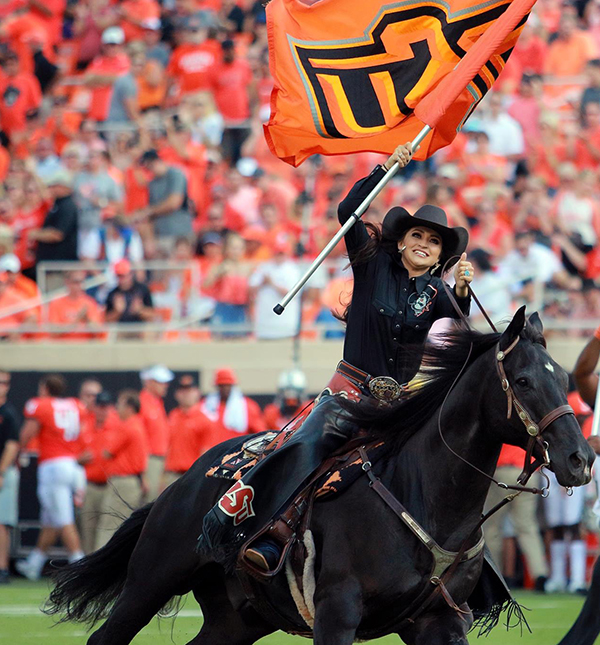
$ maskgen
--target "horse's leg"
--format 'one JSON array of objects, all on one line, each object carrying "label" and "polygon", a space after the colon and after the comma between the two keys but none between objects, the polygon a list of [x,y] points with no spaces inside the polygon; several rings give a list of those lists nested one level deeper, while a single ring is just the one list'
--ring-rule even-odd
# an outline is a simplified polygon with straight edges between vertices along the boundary
[{"label": "horse's leg", "polygon": [[360,584],[353,578],[347,578],[330,584],[319,584],[315,594],[315,602],[314,645],[350,645],[355,641],[356,631],[361,621],[363,605]]},{"label": "horse's leg", "polygon": [[142,628],[147,625],[158,612],[173,596],[172,590],[154,586],[154,581],[148,581],[148,583],[134,584],[127,583],[123,591],[105,623],[96,631],[92,634],[88,641],[88,645],[128,645]]},{"label": "horse's leg", "polygon": [[193,588],[193,593],[201,608],[204,618],[203,626],[197,636],[187,643],[187,645],[221,645],[225,642],[229,645],[251,645],[263,637],[276,631],[274,627],[267,623],[252,609],[245,610],[243,615],[234,609],[227,594],[221,569],[210,567],[212,574],[203,576],[201,583]]},{"label": "horse's leg", "polygon": [[416,620],[414,626],[410,629],[411,637],[407,638],[405,642],[415,645],[468,645],[467,634],[473,622],[472,615],[465,604],[460,608],[469,613],[459,613],[447,606],[438,611],[426,614]]}]

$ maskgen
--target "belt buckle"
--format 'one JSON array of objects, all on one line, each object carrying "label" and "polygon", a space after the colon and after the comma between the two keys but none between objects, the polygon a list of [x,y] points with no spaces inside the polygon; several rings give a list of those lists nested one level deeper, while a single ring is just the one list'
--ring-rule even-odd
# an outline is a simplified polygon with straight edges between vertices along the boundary
[{"label": "belt buckle", "polygon": [[402,386],[394,379],[388,376],[380,376],[369,379],[368,386],[369,390],[374,397],[380,401],[390,403],[399,399],[403,390]]}]

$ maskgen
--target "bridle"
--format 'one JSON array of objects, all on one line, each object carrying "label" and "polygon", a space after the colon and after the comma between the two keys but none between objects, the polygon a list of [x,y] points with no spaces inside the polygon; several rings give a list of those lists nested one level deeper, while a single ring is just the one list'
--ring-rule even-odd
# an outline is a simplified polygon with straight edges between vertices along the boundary
[{"label": "bridle", "polygon": [[[518,484],[510,485],[500,481],[489,475],[456,452],[447,442],[443,434],[441,420],[443,410],[449,396],[469,363],[473,347],[472,342],[464,364],[446,394],[438,413],[438,432],[444,444],[456,457],[503,489],[536,494],[547,497],[549,493],[549,479],[542,469],[541,473],[545,480],[545,485],[541,488],[525,486],[537,469],[549,466],[550,462],[548,450],[549,446],[542,438],[542,434],[554,421],[568,414],[576,415],[571,406],[567,404],[556,407],[536,423],[516,395],[509,381],[504,368],[504,361],[518,344],[520,339],[519,334],[514,341],[503,351],[500,347],[500,342],[496,343],[495,352],[496,369],[500,380],[501,386],[507,397],[507,419],[511,419],[513,407],[524,426],[529,437],[526,449],[523,469],[517,480]],[[453,294],[444,281],[442,281],[445,291],[463,323],[470,329],[469,321],[458,305]],[[499,332],[470,286],[467,285],[470,294],[494,332]],[[541,458],[535,458],[533,454],[536,445],[541,449]],[[457,255],[447,260],[442,271],[442,276],[445,272],[447,266]],[[567,488],[567,493],[572,496],[572,489]]]},{"label": "bridle", "polygon": [[[531,416],[515,394],[513,389],[508,380],[503,364],[506,357],[516,346],[520,339],[519,335],[505,350],[501,350],[498,342],[496,346],[495,355],[497,371],[501,382],[501,386],[507,397],[508,404],[507,419],[511,419],[513,407],[524,426],[529,436],[523,470],[517,480],[523,487],[538,468],[549,465],[548,444],[542,438],[543,432],[556,420],[568,414],[576,415],[570,405],[566,404],[557,407],[544,416],[538,423],[534,422]],[[542,457],[532,459],[534,449],[536,445],[542,450]]]}]

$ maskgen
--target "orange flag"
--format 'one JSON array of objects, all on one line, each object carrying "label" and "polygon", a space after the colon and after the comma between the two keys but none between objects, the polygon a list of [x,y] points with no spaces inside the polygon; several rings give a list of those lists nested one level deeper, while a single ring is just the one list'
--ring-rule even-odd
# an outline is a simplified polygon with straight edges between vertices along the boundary
[{"label": "orange flag", "polygon": [[264,130],[271,152],[296,167],[312,154],[332,155],[366,151],[391,153],[399,143],[413,139],[426,123],[433,128],[414,157],[424,159],[451,142],[475,107],[499,76],[520,34],[534,0],[403,0],[384,5],[372,0],[272,0],[267,6],[270,65],[275,84],[271,99],[271,117]]}]

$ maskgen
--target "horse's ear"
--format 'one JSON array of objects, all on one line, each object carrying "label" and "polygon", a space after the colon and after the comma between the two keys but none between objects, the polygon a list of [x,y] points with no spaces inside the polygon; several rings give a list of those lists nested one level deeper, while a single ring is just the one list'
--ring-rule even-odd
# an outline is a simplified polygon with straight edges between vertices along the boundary
[{"label": "horse's ear", "polygon": [[526,322],[525,313],[526,306],[522,306],[516,313],[508,326],[503,333],[499,341],[499,346],[502,351],[506,350],[515,340],[523,330]]},{"label": "horse's ear", "polygon": [[543,335],[543,325],[540,317],[538,312],[533,312],[528,318],[528,323],[538,332]]}]

